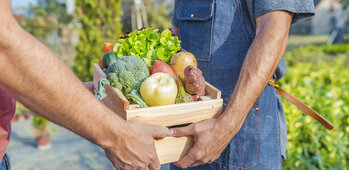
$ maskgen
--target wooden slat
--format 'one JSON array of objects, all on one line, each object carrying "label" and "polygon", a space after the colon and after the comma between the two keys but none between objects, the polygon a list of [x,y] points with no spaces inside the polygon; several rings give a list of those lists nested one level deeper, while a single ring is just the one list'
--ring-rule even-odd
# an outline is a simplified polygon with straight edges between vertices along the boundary
[{"label": "wooden slat", "polygon": [[130,106],[129,104],[129,109],[127,110],[138,109],[142,107],[137,104],[131,104]]},{"label": "wooden slat", "polygon": [[93,79],[95,92],[97,91],[98,87],[98,82],[100,78],[106,78],[106,74],[103,71],[98,64],[94,63],[93,66],[94,67],[93,74]]},{"label": "wooden slat", "polygon": [[207,82],[206,83],[206,90],[205,88],[206,92],[205,91],[206,95],[206,96],[210,96],[214,99],[220,99],[221,97],[221,91],[216,88]]},{"label": "wooden slat", "polygon": [[161,164],[164,164],[178,161],[179,160],[187,154],[192,147],[194,143],[192,138],[190,137],[182,137],[178,138],[172,137],[167,137],[161,140],[156,140],[154,141],[156,150]]},{"label": "wooden slat", "polygon": [[210,96],[200,96],[199,99],[199,101],[202,101],[210,100],[214,99]]},{"label": "wooden slat", "polygon": [[[132,104],[131,106],[127,100],[119,90],[109,85],[105,86],[107,97],[102,100],[103,103],[125,120],[139,120],[146,123],[164,126],[171,126],[198,122],[209,118],[216,117],[221,114],[223,101],[221,98],[221,92],[216,88],[206,82],[206,96],[200,97],[200,101],[195,102],[171,105],[153,107],[143,108],[139,108],[139,106]],[[168,137],[161,140],[155,140],[155,145],[161,164],[169,163],[178,161],[181,158],[186,155],[193,145],[193,141],[191,137],[182,137],[180,138]],[[94,86],[96,90],[98,86],[98,81],[100,77],[106,77],[106,76],[98,64],[94,64]]]},{"label": "wooden slat", "polygon": [[[117,105],[121,105],[124,111],[128,110],[129,108],[130,103],[129,102],[120,90],[111,86],[109,86],[113,88],[115,93],[116,93],[118,97],[119,98],[115,100],[120,100],[119,104]],[[110,93],[112,93],[111,91]]]},{"label": "wooden slat", "polygon": [[127,110],[127,120],[138,120],[146,123],[158,125],[163,126],[169,126],[178,125],[198,122],[210,118],[218,116],[221,113],[223,100],[221,99],[213,99],[215,100],[199,101],[190,103],[186,103],[171,105],[143,108],[135,109],[131,110]]},{"label": "wooden slat", "polygon": [[108,85],[105,85],[105,88],[107,95],[108,96],[103,99],[104,104],[114,112],[116,113],[122,118],[126,120],[126,108],[124,107],[128,107],[128,101],[125,102],[122,94],[120,98],[120,96],[115,90],[112,86]]},{"label": "wooden slat", "polygon": [[[109,108],[123,118],[126,119],[126,112],[125,112],[129,107],[129,103],[128,101],[118,89],[113,87],[109,85],[105,85],[105,90],[108,96],[103,99],[103,103]],[[100,78],[106,78],[106,76],[105,74],[99,66],[98,64],[94,64],[94,88],[97,89],[98,87],[98,82]]]}]

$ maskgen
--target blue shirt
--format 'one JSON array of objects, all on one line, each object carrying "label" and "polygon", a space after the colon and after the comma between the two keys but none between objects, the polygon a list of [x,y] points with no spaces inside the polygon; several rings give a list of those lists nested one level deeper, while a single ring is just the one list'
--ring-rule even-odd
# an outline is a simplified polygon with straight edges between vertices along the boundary
[{"label": "blue shirt", "polygon": [[[193,53],[196,57],[198,61],[198,66],[202,71],[204,76],[207,81],[222,91],[222,95],[225,107],[228,102],[236,84],[245,57],[250,46],[256,35],[256,18],[270,12],[279,10],[288,11],[294,13],[292,24],[300,20],[314,15],[314,5],[313,0],[215,0],[176,0],[172,24],[180,27],[180,31],[179,38],[182,40],[181,47]],[[281,153],[284,158],[286,157],[286,137],[287,133],[285,117],[280,98],[277,93],[276,97],[278,103],[280,134],[280,139]],[[285,60],[283,57],[274,73],[274,79],[278,80],[282,78],[286,72]]]}]

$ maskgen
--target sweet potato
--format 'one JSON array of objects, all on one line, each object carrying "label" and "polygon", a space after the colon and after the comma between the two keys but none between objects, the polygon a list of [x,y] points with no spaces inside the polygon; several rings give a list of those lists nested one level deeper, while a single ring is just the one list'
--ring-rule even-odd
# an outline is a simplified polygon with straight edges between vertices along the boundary
[{"label": "sweet potato", "polygon": [[198,94],[205,90],[205,88],[206,86],[204,77],[202,75],[197,69],[190,65],[191,66],[187,66],[184,71],[185,81],[185,86],[186,90],[189,94],[194,95]]},{"label": "sweet potato", "polygon": [[192,95],[192,100],[194,101],[198,101],[201,96],[205,96],[205,90],[202,91],[202,92],[198,94]]},{"label": "sweet potato", "polygon": [[177,83],[177,77],[176,75],[170,66],[166,63],[160,60],[155,60],[152,66],[152,68],[151,73],[153,74],[158,72],[167,73],[171,75],[176,81]]}]

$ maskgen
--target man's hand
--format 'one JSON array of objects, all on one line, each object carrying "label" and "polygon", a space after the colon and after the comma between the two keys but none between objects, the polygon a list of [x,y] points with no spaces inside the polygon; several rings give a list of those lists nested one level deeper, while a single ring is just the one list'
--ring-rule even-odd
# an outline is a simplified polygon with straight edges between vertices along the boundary
[{"label": "man's hand", "polygon": [[[105,148],[105,153],[109,159],[117,169],[159,169],[160,165],[159,160],[156,153],[153,140],[158,139],[164,138],[168,133],[168,129],[164,127],[146,124],[138,121],[129,121],[127,129],[128,129],[121,140],[115,140],[116,142],[112,142],[112,146]],[[93,95],[94,91],[93,82],[83,82],[83,84]],[[117,148],[124,148],[124,150],[116,149]]]},{"label": "man's hand", "polygon": [[211,163],[217,159],[229,143],[231,139],[235,133],[230,133],[230,131],[224,128],[223,124],[221,123],[219,119],[213,119],[208,119],[198,123],[192,124],[188,126],[184,127],[170,129],[170,134],[175,137],[188,136],[193,136],[194,142],[195,143],[193,147],[186,156],[179,161],[174,164],[182,168],[186,168],[190,166],[192,167],[204,164]]},{"label": "man's hand", "polygon": [[123,120],[99,101],[83,86],[81,82],[65,64],[50,50],[46,46],[22,29],[18,24],[12,14],[10,0],[0,0],[0,37],[0,87],[5,90],[11,95],[30,109],[51,121],[72,131],[104,149],[112,163],[119,169],[134,169],[138,168],[145,169],[159,169],[160,165],[154,148],[153,139],[166,136],[168,130],[164,127],[148,125],[138,122],[127,122]]},{"label": "man's hand", "polygon": [[[160,164],[155,149],[153,139],[159,139],[164,138],[168,133],[168,129],[164,127],[153,125],[146,124],[138,121],[128,121],[127,126],[125,132],[127,133],[122,134],[122,138],[120,134],[116,137],[119,138],[115,140],[111,140],[115,142],[110,142],[110,146],[105,147],[105,152],[108,158],[113,164],[115,168],[120,169],[150,169],[154,170],[160,168]],[[94,87],[93,86],[93,82],[83,82],[83,85],[93,94]]]},{"label": "man's hand", "polygon": [[274,11],[261,16],[256,19],[256,36],[247,54],[240,73],[239,78],[226,109],[218,119],[210,119],[184,127],[171,130],[174,136],[193,136],[195,142],[193,147],[185,157],[175,164],[182,168],[186,168],[189,166],[197,166],[203,164],[212,162],[217,159],[225,148],[229,143],[231,139],[240,129],[249,112],[256,100],[260,95],[270,79],[278,64],[286,48],[289,29],[292,20],[293,14],[286,11]]},{"label": "man's hand", "polygon": [[104,148],[106,154],[109,159],[117,169],[149,169],[156,170],[160,169],[160,163],[155,149],[153,139],[159,139],[164,138],[168,133],[168,129],[164,127],[153,125],[146,124],[138,121],[128,121],[128,129],[125,130],[122,138],[118,137],[115,141],[110,143],[111,145]]}]

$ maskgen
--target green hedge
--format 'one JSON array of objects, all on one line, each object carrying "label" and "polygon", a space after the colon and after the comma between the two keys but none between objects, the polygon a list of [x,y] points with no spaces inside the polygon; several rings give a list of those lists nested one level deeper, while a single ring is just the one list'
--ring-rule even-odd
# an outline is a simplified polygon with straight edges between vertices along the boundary
[{"label": "green hedge", "polygon": [[284,162],[284,169],[296,169],[300,170],[317,169],[334,169],[347,170],[349,166],[349,63],[349,44],[342,45],[320,46],[310,46],[301,48],[291,52],[287,52],[285,56],[288,63],[288,72],[284,78],[278,83],[284,89],[300,99],[309,106],[320,113],[334,125],[335,129],[329,131],[316,121],[302,112],[288,101],[284,100],[284,104],[288,127],[287,159]]},{"label": "green hedge", "polygon": [[110,42],[114,44],[119,37],[123,35],[121,30],[122,28],[121,20],[122,10],[122,0],[115,0],[111,1],[107,0],[100,0],[96,1],[92,0],[76,0],[76,17],[81,26],[79,34],[79,42],[76,47],[75,66],[73,67],[74,71],[82,81],[91,81],[93,78],[93,63],[98,63],[99,59],[103,56],[103,46],[105,42]]}]

